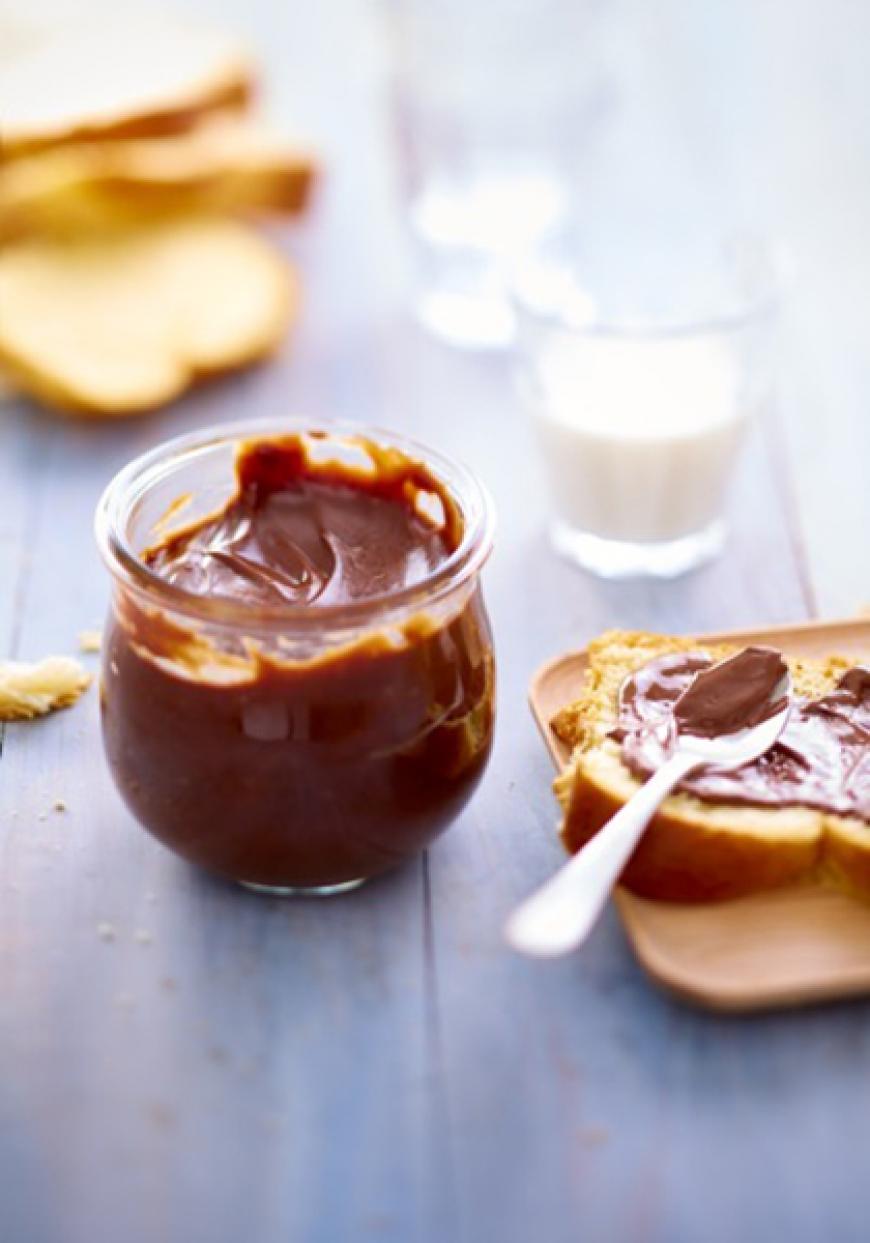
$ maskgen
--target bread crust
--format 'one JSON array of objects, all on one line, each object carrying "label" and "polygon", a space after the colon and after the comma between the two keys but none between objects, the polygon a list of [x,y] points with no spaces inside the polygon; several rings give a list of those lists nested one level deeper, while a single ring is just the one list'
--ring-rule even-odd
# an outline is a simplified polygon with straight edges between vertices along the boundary
[{"label": "bread crust", "polygon": [[3,100],[2,125],[4,161],[67,144],[163,136],[186,132],[214,114],[246,109],[255,95],[257,78],[254,60],[248,47],[216,27],[144,8],[124,13],[108,2],[81,13],[44,11],[41,5],[20,5],[0,18],[0,94]]},{"label": "bread crust", "polygon": [[179,136],[67,144],[29,157],[6,161],[0,169],[0,241],[7,242],[30,235],[47,236],[99,231],[125,224],[133,225],[174,213],[260,212],[296,214],[305,210],[319,169],[312,155],[283,141],[250,120],[222,117]]},{"label": "bread crust", "polygon": [[825,816],[824,848],[820,864],[820,874],[822,879],[857,896],[869,898],[870,892],[870,825],[854,817]]},{"label": "bread crust", "polygon": [[[728,899],[813,878],[870,897],[870,826],[857,818],[829,815],[807,808],[767,808],[707,803],[682,792],[665,800],[623,873],[621,882],[638,895],[674,902],[697,902]],[[619,746],[605,735],[616,719],[616,694],[625,676],[657,656],[679,650],[705,650],[719,660],[729,649],[707,647],[694,641],[639,632],[609,632],[590,645],[587,679],[580,698],[557,714],[552,727],[562,740],[575,745],[571,760],[553,786],[565,812],[560,834],[568,852],[577,852],[623,805],[640,785],[621,761]],[[823,662],[790,660],[796,689],[810,695],[825,693],[851,661],[834,656]]]},{"label": "bread crust", "polygon": [[[818,861],[820,842],[815,832],[772,842],[758,833],[711,829],[702,817],[677,816],[664,809],[653,820],[620,880],[637,895],[677,902],[696,902],[728,899],[793,883],[814,871]],[[624,804],[622,797],[581,773],[575,778],[562,829],[562,839],[569,854],[580,850]]]},{"label": "bread crust", "polygon": [[67,129],[42,132],[36,130],[7,133],[3,141],[4,158],[8,159],[32,155],[65,144],[175,136],[191,130],[212,114],[246,110],[254,98],[255,86],[247,65],[240,65],[235,73],[203,90],[199,98],[174,101],[152,106],[134,114],[70,123]]}]

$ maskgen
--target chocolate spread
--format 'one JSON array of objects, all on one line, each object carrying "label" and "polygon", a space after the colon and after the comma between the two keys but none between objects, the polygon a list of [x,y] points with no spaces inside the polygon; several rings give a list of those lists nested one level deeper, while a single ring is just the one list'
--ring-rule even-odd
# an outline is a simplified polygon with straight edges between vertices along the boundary
[{"label": "chocolate spread", "polygon": [[121,589],[105,647],[103,714],[107,753],[119,788],[138,820],[178,853],[222,875],[271,886],[328,886],[379,873],[418,851],[454,818],[480,779],[492,745],[494,681],[490,630],[477,584],[465,584],[451,605],[429,612],[424,603],[383,623],[371,622],[340,643],[322,641],[313,654],[295,659],[292,648],[259,643],[258,617],[284,607],[322,614],[324,627],[336,624],[328,606],[389,605],[392,593],[424,584],[448,559],[464,536],[461,511],[446,488],[424,465],[360,439],[369,461],[366,468],[315,459],[298,437],[243,444],[236,461],[237,490],[221,511],[171,534],[142,554],[144,564],[190,594],[244,605],[251,628],[191,626]]},{"label": "chocolate spread", "polygon": [[[733,771],[702,768],[685,778],[678,787],[710,802],[738,803],[765,807],[804,806],[870,820],[870,669],[858,666],[843,673],[834,690],[817,700],[794,697],[789,719],[779,741],[763,756]],[[752,724],[761,703],[776,711],[776,697],[770,697],[778,679],[779,660],[774,652],[721,663],[709,694],[693,696],[689,689],[700,672],[711,669],[713,661],[701,652],[671,654],[648,663],[626,680],[620,692],[618,722],[611,736],[621,743],[623,761],[636,776],[647,777],[667,758],[675,739],[675,713],[680,710],[695,732],[709,737],[716,722],[729,726],[718,733],[741,728],[740,713],[745,713],[744,725]],[[766,649],[747,649],[754,654]]]},{"label": "chocolate spread", "polygon": [[673,706],[674,721],[680,733],[710,739],[727,736],[759,724],[780,712],[787,706],[788,668],[780,653],[768,648],[749,647],[730,658],[697,673]]},{"label": "chocolate spread", "polygon": [[[454,503],[439,481],[420,464],[366,441],[365,450],[375,467],[374,471],[331,461],[312,463],[302,440],[292,439],[247,444],[236,461],[238,492],[221,512],[191,528],[184,528],[143,554],[143,560],[163,577],[195,594],[228,598],[251,604],[302,604],[315,607],[346,603],[387,593],[422,581],[444,562],[460,541],[460,522]],[[418,497],[434,499],[440,507],[440,521],[415,507]]]}]

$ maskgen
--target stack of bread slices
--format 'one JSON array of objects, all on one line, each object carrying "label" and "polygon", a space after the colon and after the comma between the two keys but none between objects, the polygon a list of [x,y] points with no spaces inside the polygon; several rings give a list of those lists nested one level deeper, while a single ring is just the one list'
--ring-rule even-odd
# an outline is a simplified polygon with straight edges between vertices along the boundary
[{"label": "stack of bread slices", "polygon": [[151,410],[176,398],[197,379],[254,362],[277,349],[296,313],[296,277],[280,251],[252,227],[249,217],[298,215],[306,209],[318,171],[310,152],[271,133],[253,111],[257,69],[245,46],[220,32],[145,9],[0,1],[0,372],[6,384],[59,410],[94,416],[119,416]]}]

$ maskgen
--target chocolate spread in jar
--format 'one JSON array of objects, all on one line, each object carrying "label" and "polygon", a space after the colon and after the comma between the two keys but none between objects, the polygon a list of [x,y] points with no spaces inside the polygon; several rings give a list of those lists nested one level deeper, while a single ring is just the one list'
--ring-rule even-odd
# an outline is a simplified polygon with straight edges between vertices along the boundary
[{"label": "chocolate spread in jar", "polygon": [[[449,557],[461,539],[461,521],[455,503],[441,483],[422,464],[368,442],[363,445],[375,470],[329,461],[313,462],[303,440],[296,438],[247,444],[236,459],[237,493],[218,514],[172,535],[143,554],[143,560],[167,580],[197,595],[228,598],[252,605],[288,604],[321,607],[372,598],[421,582]],[[439,520],[416,508],[418,498],[433,498],[440,507]]]},{"label": "chocolate spread in jar", "polygon": [[374,621],[341,643],[319,643],[312,656],[296,659],[256,640],[258,614],[288,606],[322,612],[325,627],[335,623],[327,606],[388,605],[392,592],[420,587],[446,563],[463,538],[462,513],[444,485],[422,465],[393,450],[358,440],[370,461],[365,468],[314,458],[303,439],[291,437],[244,444],[236,458],[237,491],[219,512],[166,537],[141,556],[158,576],[191,594],[243,605],[252,629],[231,631],[226,645],[120,590],[106,648],[103,703],[106,749],[118,786],[138,820],[178,853],[220,874],[263,885],[312,887],[337,884],[381,872],[420,850],[456,816],[482,774],[492,743],[494,681],[491,636],[478,585],[465,584],[451,608],[427,612],[426,603],[381,627]]},{"label": "chocolate spread in jar", "polygon": [[[790,717],[778,742],[763,756],[733,771],[699,768],[677,787],[710,802],[738,803],[765,807],[804,806],[870,820],[870,669],[858,666],[843,673],[834,690],[815,701],[794,696]],[[611,734],[621,745],[623,762],[637,777],[647,777],[664,762],[674,741],[675,708],[700,672],[711,669],[713,662],[701,652],[671,654],[649,662],[627,679],[620,690],[618,724]],[[728,721],[732,730],[741,727],[737,717],[742,709],[746,724],[753,724],[754,709],[767,698],[776,680],[777,664],[770,657],[758,656],[754,660],[726,662],[718,667],[723,671],[717,690],[719,722]],[[702,732],[717,715],[702,704],[695,732]],[[741,669],[751,683],[740,685]],[[762,653],[770,649],[747,649]]]}]

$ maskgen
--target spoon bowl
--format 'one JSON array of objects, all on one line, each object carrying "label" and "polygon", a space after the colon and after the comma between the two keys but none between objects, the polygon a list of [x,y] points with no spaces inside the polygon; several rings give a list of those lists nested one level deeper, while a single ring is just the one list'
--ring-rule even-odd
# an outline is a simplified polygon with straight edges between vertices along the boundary
[{"label": "spoon bowl", "polygon": [[772,747],[781,735],[788,719],[791,703],[791,678],[787,670],[776,685],[771,697],[771,703],[784,705],[757,724],[729,733],[710,738],[681,731],[677,732],[677,749],[697,757],[698,764],[723,769],[733,769],[760,757]]}]

